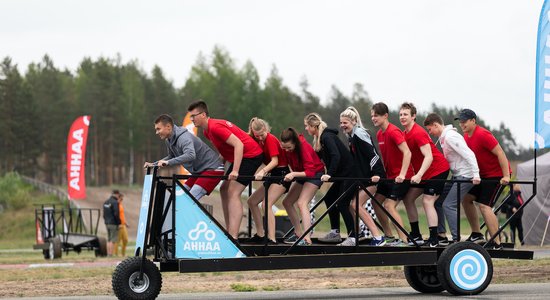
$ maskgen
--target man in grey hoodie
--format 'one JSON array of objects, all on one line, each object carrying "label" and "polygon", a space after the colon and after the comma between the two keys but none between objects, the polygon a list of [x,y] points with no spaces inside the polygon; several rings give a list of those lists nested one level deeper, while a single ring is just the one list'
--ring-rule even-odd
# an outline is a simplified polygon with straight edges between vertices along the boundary
[{"label": "man in grey hoodie", "polygon": [[221,180],[224,173],[224,167],[219,155],[186,128],[174,125],[173,118],[166,114],[161,114],[154,122],[156,134],[166,143],[168,154],[167,156],[153,163],[149,162],[145,163],[144,167],[150,167],[156,165],[160,167],[179,165],[183,165],[192,175],[221,176],[217,178],[208,177],[194,177],[187,180],[184,185],[197,200],[210,193],[217,185]]},{"label": "man in grey hoodie", "polygon": [[[464,139],[452,125],[445,126],[441,116],[432,112],[425,119],[424,124],[430,135],[438,137],[443,153],[449,164],[453,176],[452,180],[468,180],[472,183],[460,183],[460,193],[462,200],[473,186],[480,184],[480,178],[479,169],[475,155],[472,150],[468,147]],[[457,233],[457,207],[458,199],[457,195],[458,183],[447,183],[445,189],[448,192],[445,198],[440,197],[441,200],[436,203],[436,209],[438,213],[439,225],[438,223],[439,243],[441,246],[448,245],[447,237],[440,236],[445,233],[444,216],[447,220],[451,232],[452,238],[455,242],[461,240]],[[441,210],[441,203],[443,208]]]}]

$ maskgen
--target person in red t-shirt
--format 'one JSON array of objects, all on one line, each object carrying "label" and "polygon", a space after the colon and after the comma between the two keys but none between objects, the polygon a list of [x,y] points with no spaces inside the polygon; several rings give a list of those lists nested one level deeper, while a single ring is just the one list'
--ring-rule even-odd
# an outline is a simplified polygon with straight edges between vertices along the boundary
[{"label": "person in red t-shirt", "polygon": [[[378,184],[378,188],[375,197],[378,203],[383,204],[385,208],[389,213],[398,223],[403,228],[403,223],[397,208],[399,201],[403,199],[409,188],[409,182],[404,180],[413,176],[410,166],[411,153],[404,138],[402,131],[394,125],[389,122],[389,111],[388,106],[384,103],[380,102],[373,105],[371,109],[371,119],[375,127],[379,128],[377,135],[377,139],[388,180],[383,180]],[[373,205],[376,215],[382,226],[388,246],[398,246],[403,245],[407,238],[404,232],[396,228],[399,237],[397,240],[392,236],[392,232],[388,218],[385,212],[378,207],[378,205]]]},{"label": "person in red t-shirt", "polygon": [[[495,200],[495,196],[499,194],[499,190],[505,185],[509,184],[511,171],[507,157],[499,143],[493,135],[486,129],[476,124],[477,116],[474,111],[467,109],[463,109],[455,120],[459,120],[460,126],[464,134],[464,138],[469,148],[474,152],[480,171],[481,183],[473,187],[464,198],[463,203],[464,210],[473,232],[467,240],[475,242],[484,239],[481,231],[478,217],[474,202],[478,202],[480,211],[484,218],[491,236],[495,235],[498,228],[498,221],[492,209]],[[490,247],[494,249],[502,249],[498,235]]]},{"label": "person in red t-shirt", "polygon": [[270,126],[265,120],[254,117],[249,124],[249,135],[256,140],[263,149],[263,161],[264,167],[259,169],[255,176],[255,180],[262,180],[264,176],[279,177],[273,179],[267,178],[260,187],[255,190],[248,200],[249,207],[256,226],[256,234],[247,241],[250,243],[264,243],[265,232],[263,224],[262,214],[259,205],[265,199],[265,189],[268,188],[268,205],[267,214],[268,226],[267,230],[268,234],[268,244],[276,244],[275,225],[275,217],[273,213],[272,207],[283,194],[287,192],[292,182],[284,182],[284,176],[290,172],[285,154],[281,147],[279,140],[274,135],[270,133]]},{"label": "person in red t-shirt", "polygon": [[[418,197],[422,194],[422,201],[428,223],[430,236],[427,242],[430,247],[435,247],[439,244],[437,228],[438,224],[438,218],[435,206],[435,202],[444,189],[445,183],[450,170],[449,165],[442,153],[438,150],[426,131],[419,125],[415,122],[416,118],[416,107],[411,103],[402,103],[399,114],[400,122],[404,128],[405,139],[411,152],[411,163],[415,174],[411,178],[411,186],[405,197],[404,202],[411,227],[411,237],[417,244],[422,245],[424,241],[420,232],[418,222],[418,213],[415,202]],[[430,181],[421,183],[423,179],[432,179],[438,181]],[[414,245],[412,239],[408,245]]]},{"label": "person in red t-shirt", "polygon": [[249,183],[253,180],[253,176],[261,164],[263,159],[263,152],[261,147],[245,132],[229,121],[210,118],[207,105],[204,101],[199,100],[189,104],[188,111],[195,126],[203,129],[203,133],[212,143],[223,158],[231,163],[226,174],[228,179],[223,182],[220,190],[226,226],[228,233],[235,239],[237,239],[243,214],[243,208],[240,195]]},{"label": "person in red t-shirt", "polygon": [[[312,147],[305,139],[302,134],[298,134],[294,128],[291,127],[283,130],[280,137],[281,146],[285,153],[291,172],[285,176],[285,181],[293,182],[287,194],[283,200],[283,204],[294,227],[294,234],[284,240],[285,243],[294,244],[304,232],[311,227],[311,218],[309,208],[309,204],[322,184],[320,178],[324,173],[324,165]],[[298,245],[311,245],[311,238],[309,233],[300,241]],[[300,217],[297,212],[296,207],[300,212]],[[300,178],[298,177],[308,177],[308,179]]]}]

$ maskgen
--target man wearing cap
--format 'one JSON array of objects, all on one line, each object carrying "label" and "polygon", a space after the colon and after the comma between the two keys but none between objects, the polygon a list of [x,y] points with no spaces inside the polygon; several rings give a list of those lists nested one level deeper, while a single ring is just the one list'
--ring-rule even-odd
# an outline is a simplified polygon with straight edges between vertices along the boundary
[{"label": "man wearing cap", "polygon": [[118,198],[120,194],[119,190],[113,190],[111,196],[104,202],[103,207],[103,216],[104,220],[107,230],[108,237],[107,246],[107,252],[108,256],[112,256],[115,247],[118,239],[118,230],[120,223],[119,207],[118,202]]},{"label": "man wearing cap", "polygon": [[[479,168],[481,183],[473,187],[463,199],[463,205],[465,213],[472,229],[472,233],[467,240],[473,242],[483,240],[478,217],[474,202],[478,202],[480,211],[484,218],[491,236],[495,235],[498,228],[498,220],[492,209],[495,199],[503,185],[509,184],[511,171],[508,160],[501,146],[491,132],[476,123],[477,116],[474,111],[467,109],[463,109],[455,119],[459,121],[460,126],[463,131],[466,143],[470,149],[474,152]],[[498,235],[491,246],[492,249],[502,249]]]}]

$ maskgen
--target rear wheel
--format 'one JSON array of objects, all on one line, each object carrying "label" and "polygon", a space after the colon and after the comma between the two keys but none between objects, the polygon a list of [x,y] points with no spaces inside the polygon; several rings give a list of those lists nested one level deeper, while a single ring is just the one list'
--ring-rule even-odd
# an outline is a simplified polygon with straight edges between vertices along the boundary
[{"label": "rear wheel", "polygon": [[485,249],[480,245],[470,242],[461,242],[451,245],[443,251],[438,261],[438,276],[443,287],[450,293],[456,295],[473,295],[478,294],[485,290],[492,280],[493,271],[493,267],[491,258]]},{"label": "rear wheel", "polygon": [[439,280],[437,272],[437,265],[428,265],[426,266],[404,266],[404,273],[407,281],[412,288],[419,292],[424,293],[438,293],[444,290],[444,289]]},{"label": "rear wheel", "polygon": [[47,259],[54,259],[61,258],[62,256],[62,247],[60,237],[56,236],[49,239],[49,247],[48,249],[43,251],[44,253],[44,257]]},{"label": "rear wheel", "polygon": [[[112,287],[114,292],[118,299],[140,300],[151,299],[155,299],[160,292],[162,284],[162,278],[160,272],[154,263],[147,259],[144,260],[142,257],[130,257],[121,262],[116,268],[112,277]],[[140,279],[140,268],[143,261],[143,273]]]}]

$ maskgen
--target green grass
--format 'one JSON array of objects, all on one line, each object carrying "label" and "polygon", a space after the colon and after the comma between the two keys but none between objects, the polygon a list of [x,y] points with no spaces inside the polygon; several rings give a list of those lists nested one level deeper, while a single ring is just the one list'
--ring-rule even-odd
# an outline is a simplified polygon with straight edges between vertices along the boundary
[{"label": "green grass", "polygon": [[237,283],[235,283],[230,285],[231,289],[236,292],[249,292],[256,291],[257,289],[257,288],[249,284]]}]

